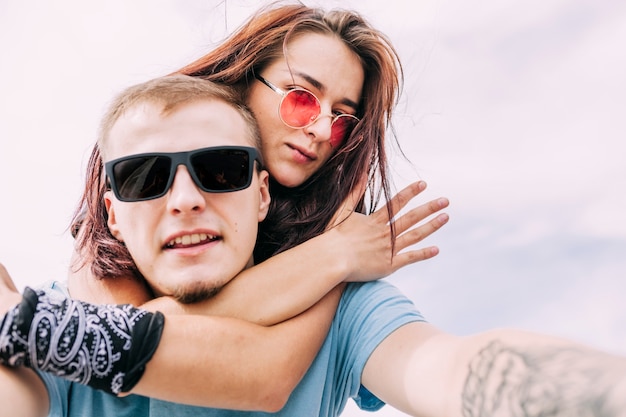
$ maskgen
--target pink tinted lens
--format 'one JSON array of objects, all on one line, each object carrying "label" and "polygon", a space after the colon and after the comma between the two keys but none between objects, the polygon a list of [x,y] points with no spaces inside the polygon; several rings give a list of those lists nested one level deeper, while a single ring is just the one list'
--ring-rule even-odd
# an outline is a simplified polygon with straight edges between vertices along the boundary
[{"label": "pink tinted lens", "polygon": [[358,119],[349,115],[339,115],[333,122],[331,128],[331,136],[329,140],[330,144],[333,148],[337,148],[342,144],[346,137],[348,137],[358,122]]},{"label": "pink tinted lens", "polygon": [[293,128],[301,128],[306,126],[313,122],[319,115],[321,111],[320,103],[314,95],[307,91],[296,89],[288,92],[282,99],[279,111],[282,119],[284,123]]}]

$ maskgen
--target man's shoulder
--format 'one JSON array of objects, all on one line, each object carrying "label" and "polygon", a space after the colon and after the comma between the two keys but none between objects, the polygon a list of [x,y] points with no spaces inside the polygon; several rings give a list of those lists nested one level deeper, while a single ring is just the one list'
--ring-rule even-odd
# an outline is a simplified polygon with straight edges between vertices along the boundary
[{"label": "man's shoulder", "polygon": [[377,322],[381,325],[387,324],[391,322],[420,321],[424,320],[412,300],[407,297],[401,290],[387,281],[378,280],[364,283],[348,283],[345,288],[337,311],[336,321],[339,320],[343,321],[347,320],[351,322],[363,320],[369,323]]},{"label": "man's shoulder", "polygon": [[351,282],[347,284],[342,295],[342,301],[351,301],[355,299],[360,300],[367,299],[367,300],[392,298],[397,299],[404,299],[410,302],[407,296],[395,286],[386,280],[374,280],[376,281],[362,282]]}]

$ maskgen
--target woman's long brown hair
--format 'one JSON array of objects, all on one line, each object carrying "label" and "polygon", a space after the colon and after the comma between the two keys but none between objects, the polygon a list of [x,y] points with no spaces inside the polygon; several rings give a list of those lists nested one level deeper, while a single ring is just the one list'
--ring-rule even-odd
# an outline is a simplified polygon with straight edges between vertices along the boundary
[{"label": "woman's long brown hair", "polygon": [[[361,120],[351,135],[324,166],[302,185],[291,188],[284,187],[275,181],[271,182],[272,203],[268,217],[260,226],[260,232],[255,253],[255,261],[260,262],[277,253],[286,250],[323,232],[344,200],[366,174],[368,178],[370,211],[374,209],[382,196],[389,201],[391,187],[387,172],[386,133],[391,131],[391,116],[398,99],[403,76],[401,64],[396,51],[385,35],[375,29],[361,16],[353,11],[339,10],[324,10],[305,6],[300,3],[287,4],[283,2],[270,5],[260,10],[215,49],[176,72],[235,87],[245,97],[250,83],[254,82],[254,74],[261,71],[274,60],[284,56],[289,40],[304,33],[314,32],[337,37],[359,56],[364,69],[365,77],[361,100],[357,115]],[[94,180],[97,161],[88,168],[88,182]],[[84,198],[76,213],[80,213],[85,203]],[[94,271],[99,277],[104,271]],[[363,203],[359,210],[365,210]]]},{"label": "woman's long brown hair", "polygon": [[178,72],[238,87],[243,95],[247,92],[249,83],[254,82],[254,74],[260,72],[275,59],[283,56],[290,39],[304,33],[314,32],[337,37],[359,56],[365,73],[362,99],[357,115],[362,119],[349,139],[321,169],[302,185],[289,189],[274,181],[271,184],[272,203],[268,217],[260,226],[260,234],[255,253],[255,260],[259,262],[274,254],[290,248],[323,232],[341,204],[364,174],[368,173],[370,190],[369,208],[374,208],[383,194],[387,201],[390,196],[390,183],[387,173],[387,159],[385,151],[386,132],[391,130],[391,115],[397,101],[402,80],[402,69],[397,53],[385,35],[375,29],[363,18],[355,12],[342,10],[325,11],[300,4],[286,5],[274,4],[258,12],[237,31],[213,51],[181,69]]}]

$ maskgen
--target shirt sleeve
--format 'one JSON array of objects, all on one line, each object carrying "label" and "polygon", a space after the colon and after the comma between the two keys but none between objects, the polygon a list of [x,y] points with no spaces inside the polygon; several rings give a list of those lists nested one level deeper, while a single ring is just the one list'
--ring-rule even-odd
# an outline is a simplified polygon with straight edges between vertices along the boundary
[{"label": "shirt sleeve", "polygon": [[38,372],[39,377],[43,380],[49,396],[49,410],[48,417],[68,417],[68,405],[69,393],[71,382],[62,379],[43,372]]},{"label": "shirt sleeve", "polygon": [[383,340],[400,327],[408,323],[425,320],[411,300],[406,297],[402,292],[388,282],[379,280],[365,283],[351,283],[347,285],[337,311],[338,329],[338,337],[341,348],[337,351],[342,352],[339,358],[339,370],[340,385],[349,391],[347,394],[354,399],[359,408],[369,411],[375,411],[381,408],[385,403],[361,385],[361,378],[364,367],[372,353]]}]

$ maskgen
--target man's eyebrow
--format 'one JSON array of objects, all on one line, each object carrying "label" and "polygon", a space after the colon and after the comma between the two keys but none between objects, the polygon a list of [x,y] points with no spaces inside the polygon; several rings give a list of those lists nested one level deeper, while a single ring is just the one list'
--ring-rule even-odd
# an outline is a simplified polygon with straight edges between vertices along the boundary
[{"label": "man's eyebrow", "polygon": [[[324,93],[327,90],[325,85],[316,79],[307,74],[301,72],[297,72],[293,74],[304,79],[318,90]],[[358,110],[359,104],[349,99],[344,97],[340,102],[343,104],[348,106],[352,108],[356,111]]]}]

